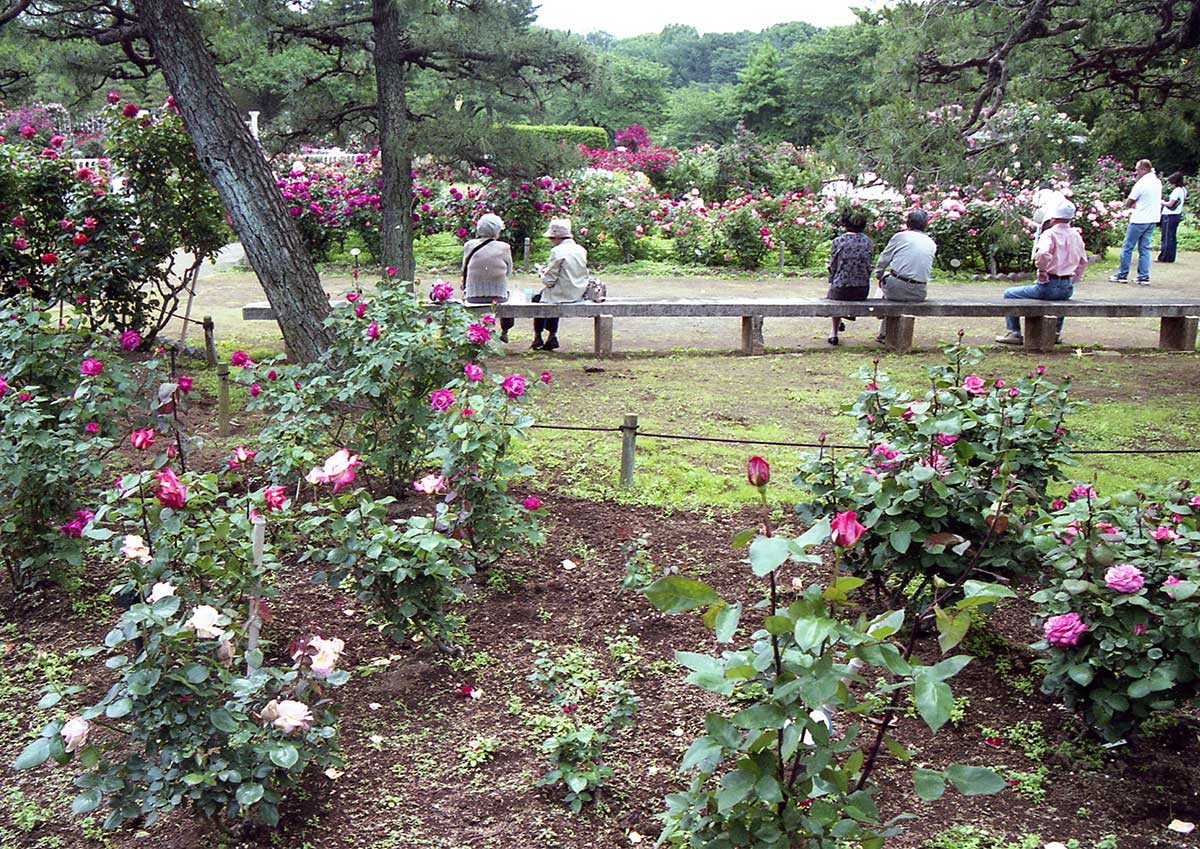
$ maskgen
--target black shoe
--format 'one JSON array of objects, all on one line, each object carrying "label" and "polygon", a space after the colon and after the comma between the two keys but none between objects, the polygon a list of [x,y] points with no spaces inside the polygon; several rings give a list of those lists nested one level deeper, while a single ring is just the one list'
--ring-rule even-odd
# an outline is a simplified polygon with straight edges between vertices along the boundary
[{"label": "black shoe", "polygon": [[827,341],[830,345],[836,346],[839,345],[839,340],[837,336],[830,336]]},{"label": "black shoe", "polygon": [[844,320],[839,320],[838,329],[839,332],[845,332],[846,328]]},{"label": "black shoe", "polygon": [[506,343],[508,342],[508,328],[502,328],[499,337],[500,341]]},{"label": "black shoe", "polygon": [[544,348],[545,344],[540,337],[536,337],[530,346],[531,350],[540,350]]},{"label": "black shoe", "polygon": [[550,351],[557,350],[560,346],[556,336],[550,336],[543,346],[545,350]]}]

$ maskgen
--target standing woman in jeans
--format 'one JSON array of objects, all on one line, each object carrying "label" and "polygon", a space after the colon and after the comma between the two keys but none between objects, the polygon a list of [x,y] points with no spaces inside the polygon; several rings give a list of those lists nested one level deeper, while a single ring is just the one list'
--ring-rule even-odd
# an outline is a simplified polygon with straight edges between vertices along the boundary
[{"label": "standing woman in jeans", "polygon": [[1163,202],[1160,222],[1161,234],[1161,246],[1157,261],[1171,264],[1176,260],[1177,232],[1188,192],[1184,185],[1184,178],[1181,172],[1176,171],[1166,179],[1172,188],[1167,201]]},{"label": "standing woman in jeans", "polygon": [[[481,217],[476,224],[476,238],[464,243],[462,269],[465,301],[475,304],[488,303],[494,304],[505,302],[509,299],[508,279],[513,271],[513,263],[509,244],[498,239],[505,225],[499,216],[489,213]],[[508,332],[513,326],[516,320],[502,317],[500,339],[503,343],[508,341]]]},{"label": "standing woman in jeans", "polygon": [[[1043,223],[1043,231],[1039,237],[1034,256],[1038,277],[1036,285],[1009,288],[1004,293],[1004,299],[1033,299],[1053,301],[1064,301],[1072,298],[1074,286],[1080,282],[1087,264],[1086,249],[1080,231],[1069,224],[1077,211],[1074,204],[1064,198],[1050,213],[1052,217]],[[1024,342],[1019,316],[1006,316],[1007,333],[995,340],[1002,344],[1020,345]],[[1057,341],[1060,342],[1064,319],[1061,315],[1057,320]]]}]

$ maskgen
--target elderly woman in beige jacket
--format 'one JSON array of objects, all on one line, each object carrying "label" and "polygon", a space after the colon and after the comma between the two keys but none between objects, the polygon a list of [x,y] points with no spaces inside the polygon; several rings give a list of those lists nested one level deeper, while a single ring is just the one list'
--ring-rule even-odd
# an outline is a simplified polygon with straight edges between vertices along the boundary
[{"label": "elderly woman in beige jacket", "polygon": [[[505,225],[499,216],[489,213],[481,217],[475,227],[476,237],[464,243],[462,267],[465,299],[468,303],[502,303],[509,299],[508,280],[513,271],[513,263],[510,245],[498,239]],[[515,319],[501,317],[501,342],[508,342],[508,332],[515,323]]]},{"label": "elderly woman in beige jacket", "polygon": [[[551,220],[545,235],[552,245],[547,266],[537,268],[544,289],[532,298],[533,302],[556,303],[568,303],[581,300],[586,292],[588,281],[587,251],[573,240],[570,218]],[[560,318],[535,318],[533,349],[555,350],[560,347],[557,336]],[[543,329],[550,335],[543,343],[542,337]]]}]

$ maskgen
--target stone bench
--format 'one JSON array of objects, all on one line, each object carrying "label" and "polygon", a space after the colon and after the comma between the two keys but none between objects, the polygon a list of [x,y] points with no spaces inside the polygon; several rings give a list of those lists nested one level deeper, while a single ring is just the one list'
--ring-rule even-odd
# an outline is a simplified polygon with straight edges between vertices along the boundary
[{"label": "stone bench", "polygon": [[[763,322],[765,318],[873,317],[883,319],[886,347],[902,354],[912,349],[916,317],[945,317],[962,318],[1019,316],[1025,320],[1024,347],[1031,351],[1048,351],[1055,345],[1056,318],[1160,318],[1159,349],[1174,351],[1195,351],[1200,301],[1151,302],[1073,299],[1069,301],[956,299],[930,300],[919,303],[899,303],[880,300],[849,302],[814,299],[615,299],[601,303],[583,302],[562,304],[504,303],[493,305],[469,305],[469,309],[512,318],[592,318],[594,323],[594,351],[598,357],[612,354],[614,319],[619,318],[729,317],[741,318],[741,353],[760,354],[764,351]],[[243,320],[274,320],[274,314],[267,302],[246,304],[243,308]]]}]

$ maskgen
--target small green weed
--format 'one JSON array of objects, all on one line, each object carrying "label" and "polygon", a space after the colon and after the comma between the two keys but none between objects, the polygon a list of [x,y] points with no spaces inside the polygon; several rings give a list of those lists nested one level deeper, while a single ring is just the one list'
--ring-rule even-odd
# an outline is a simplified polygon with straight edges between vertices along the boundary
[{"label": "small green weed", "polygon": [[500,738],[488,736],[478,736],[466,741],[459,749],[459,753],[464,770],[474,770],[492,760],[501,744]]}]

